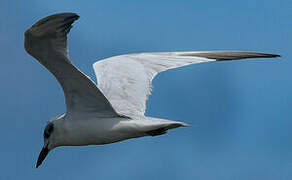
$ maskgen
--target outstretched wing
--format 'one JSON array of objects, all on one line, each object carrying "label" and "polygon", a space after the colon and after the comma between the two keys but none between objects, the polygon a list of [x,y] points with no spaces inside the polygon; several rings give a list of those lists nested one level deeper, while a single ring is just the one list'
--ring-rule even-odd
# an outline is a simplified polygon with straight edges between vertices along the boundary
[{"label": "outstretched wing", "polygon": [[73,13],[62,13],[46,17],[35,24],[25,32],[25,48],[27,52],[35,58],[51,72],[56,78],[62,87],[64,91],[67,109],[67,114],[78,113],[78,114],[87,113],[96,113],[96,116],[103,117],[115,117],[117,114],[109,102],[101,92],[93,81],[74,66],[70,61],[68,56],[67,41],[67,35],[72,27],[72,23],[80,17]]},{"label": "outstretched wing", "polygon": [[128,116],[144,115],[146,107],[146,102],[151,92],[151,87],[152,79],[160,72],[170,69],[193,64],[212,61],[235,60],[247,58],[266,58],[277,57],[280,55],[262,53],[233,51],[193,51],[189,52],[176,52],[154,53],[148,53],[130,54],[113,57],[96,62],[93,66],[98,80],[98,86],[109,100],[118,113]]}]

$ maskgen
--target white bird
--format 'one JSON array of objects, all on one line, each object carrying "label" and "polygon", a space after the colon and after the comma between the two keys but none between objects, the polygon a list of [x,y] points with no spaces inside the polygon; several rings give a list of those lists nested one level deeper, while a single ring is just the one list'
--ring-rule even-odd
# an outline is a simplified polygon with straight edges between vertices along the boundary
[{"label": "white bird", "polygon": [[187,125],[186,123],[150,117],[145,116],[146,102],[151,92],[151,83],[154,77],[159,73],[166,70],[192,64],[214,61],[233,60],[248,58],[262,58],[279,57],[279,55],[253,52],[227,51],[203,51],[151,53],[145,53],[129,54],[111,57],[94,63],[93,67],[98,79],[98,86],[92,80],[73,65],[68,58],[67,35],[72,27],[72,23],[80,17],[74,13],[61,13],[46,17],[37,22],[25,32],[25,48],[27,52],[35,58],[51,72],[56,78],[62,87],[65,95],[66,107],[67,112],[49,121],[46,126],[44,132],[44,144],[37,161],[36,167],[40,166],[50,150],[59,146],[72,146],[95,145],[113,143],[131,138],[135,138],[145,136],[153,136],[165,134],[167,130]]}]

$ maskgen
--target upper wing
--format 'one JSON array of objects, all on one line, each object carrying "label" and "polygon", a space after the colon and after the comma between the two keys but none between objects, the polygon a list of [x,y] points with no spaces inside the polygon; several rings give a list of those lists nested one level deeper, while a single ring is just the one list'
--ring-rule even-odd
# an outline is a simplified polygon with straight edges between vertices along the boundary
[{"label": "upper wing", "polygon": [[80,17],[73,13],[63,13],[61,14],[56,14],[45,18],[39,21],[25,32],[25,48],[28,53],[34,57],[53,74],[61,85],[64,91],[67,109],[67,114],[77,113],[80,114],[90,112],[96,113],[97,116],[104,117],[115,117],[117,114],[111,105],[92,80],[80,71],[71,63],[68,57],[67,40],[67,35],[72,27],[72,23]]},{"label": "upper wing", "polygon": [[212,61],[231,60],[235,60],[247,58],[265,58],[277,57],[280,55],[262,53],[233,51],[204,51],[198,52],[192,51],[190,52],[176,52],[154,53],[147,53],[131,54],[112,57],[101,61],[96,62],[93,66],[98,80],[98,86],[109,100],[118,113],[129,116],[144,115],[146,107],[146,102],[151,92],[151,83],[156,74],[166,70],[192,64]]}]

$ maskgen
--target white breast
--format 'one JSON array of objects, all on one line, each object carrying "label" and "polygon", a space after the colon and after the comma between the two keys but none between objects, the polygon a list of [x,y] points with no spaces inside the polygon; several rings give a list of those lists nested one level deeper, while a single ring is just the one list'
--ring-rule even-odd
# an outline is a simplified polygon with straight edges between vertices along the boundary
[{"label": "white breast", "polygon": [[123,118],[105,118],[96,120],[96,118],[87,118],[89,119],[71,120],[65,119],[62,124],[63,128],[63,132],[60,134],[60,138],[57,146],[73,146],[92,145],[107,144],[127,139],[136,137],[140,137],[145,134],[139,130],[136,120],[130,120]]}]

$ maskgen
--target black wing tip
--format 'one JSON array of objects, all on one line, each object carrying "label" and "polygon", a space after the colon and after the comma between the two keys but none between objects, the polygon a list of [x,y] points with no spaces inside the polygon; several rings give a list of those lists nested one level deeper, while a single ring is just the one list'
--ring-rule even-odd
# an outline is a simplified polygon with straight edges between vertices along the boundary
[{"label": "black wing tip", "polygon": [[71,24],[72,23],[76,20],[80,18],[80,16],[78,14],[70,12],[67,12],[63,13],[58,13],[48,16],[44,18],[43,18],[37,22],[32,26],[32,28],[40,26],[49,22],[50,21],[52,21],[60,19],[67,20],[71,20]]},{"label": "black wing tip", "polygon": [[260,57],[275,58],[280,57],[282,56],[278,54],[264,53],[258,53],[260,54]]},{"label": "black wing tip", "polygon": [[277,54],[273,54],[273,57],[276,57],[274,58],[279,57],[283,57],[281,55]]},{"label": "black wing tip", "polygon": [[224,56],[220,57],[220,56],[217,58],[213,58],[217,61],[234,60],[246,59],[259,58],[277,58],[282,56],[278,54],[267,53],[253,52],[239,51],[235,51],[230,53],[248,53],[245,55],[238,55],[240,56],[233,55],[222,57]]},{"label": "black wing tip", "polygon": [[65,12],[61,13],[56,13],[46,17],[43,19],[51,19],[62,18],[66,18],[64,19],[69,18],[74,18],[78,19],[80,17],[77,13],[69,12]]},{"label": "black wing tip", "polygon": [[53,32],[67,34],[69,33],[73,23],[78,19],[81,17],[75,13],[67,12],[64,13],[57,13],[43,18],[37,22],[30,28],[24,33],[27,34],[34,34],[37,36],[44,36]]},{"label": "black wing tip", "polygon": [[63,13],[55,14],[57,16],[64,16],[66,20],[67,19],[71,19],[75,21],[76,20],[80,18],[80,16],[79,15],[75,13],[69,13],[71,12],[67,13]]}]

